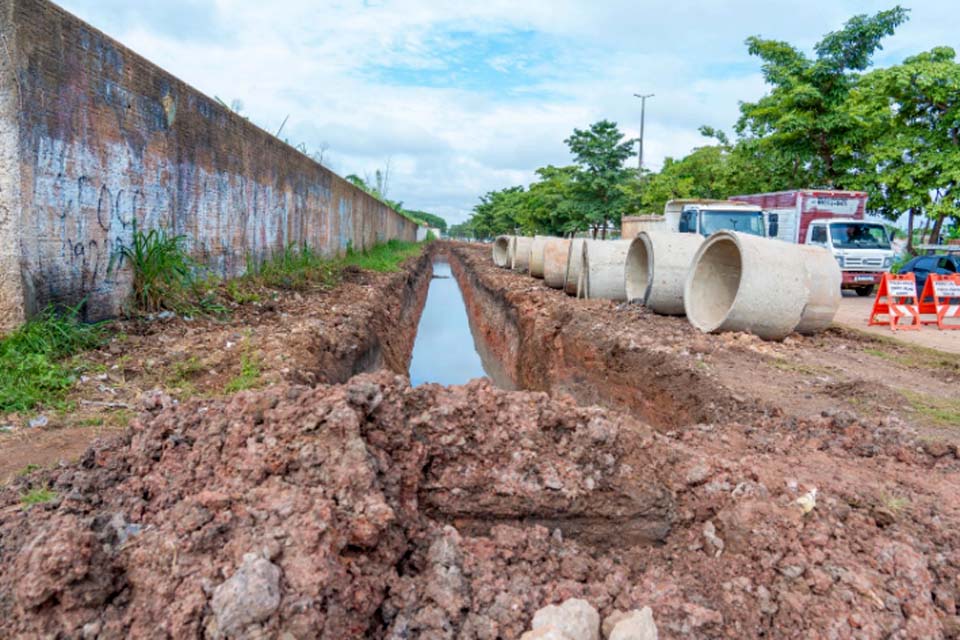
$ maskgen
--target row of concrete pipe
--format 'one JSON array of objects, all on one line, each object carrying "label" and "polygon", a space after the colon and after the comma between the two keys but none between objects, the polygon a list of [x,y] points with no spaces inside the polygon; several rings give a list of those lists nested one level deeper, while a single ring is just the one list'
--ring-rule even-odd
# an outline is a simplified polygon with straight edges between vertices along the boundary
[{"label": "row of concrete pipe", "polygon": [[705,239],[697,234],[645,231],[633,239],[609,240],[570,239],[544,236],[498,236],[493,244],[493,260],[497,266],[524,272],[543,280],[547,285],[578,297],[640,302],[659,315],[685,315],[694,326],[704,332],[745,331],[765,339],[780,340],[795,331],[809,335],[828,328],[839,306],[841,295],[841,270],[830,252],[820,247],[794,244],[728,231],[720,231]]}]

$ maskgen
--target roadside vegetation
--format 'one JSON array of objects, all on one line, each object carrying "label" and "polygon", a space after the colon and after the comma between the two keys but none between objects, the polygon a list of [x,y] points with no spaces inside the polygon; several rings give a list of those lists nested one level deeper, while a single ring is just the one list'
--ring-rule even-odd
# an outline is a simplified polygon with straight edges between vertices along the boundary
[{"label": "roadside vegetation", "polygon": [[66,361],[68,357],[100,345],[104,339],[101,325],[84,324],[80,319],[79,307],[60,312],[50,308],[0,340],[0,413],[32,411],[40,407],[65,408],[65,395],[73,384],[77,374],[76,369]]},{"label": "roadside vegetation", "polygon": [[[128,312],[133,315],[169,312],[185,316],[206,316],[216,319],[226,319],[231,305],[258,303],[280,291],[302,292],[333,289],[340,281],[343,270],[349,267],[379,272],[397,271],[405,260],[422,252],[423,244],[393,240],[364,251],[348,250],[344,257],[327,259],[307,248],[290,247],[259,264],[251,263],[245,276],[220,282],[204,274],[204,270],[186,252],[183,238],[156,229],[145,233],[137,230],[130,248],[123,250],[123,256],[133,270],[133,291]],[[81,374],[101,374],[105,371],[90,369],[80,354],[105,343],[105,326],[83,323],[79,307],[62,310],[48,309],[0,340],[0,414],[13,413],[27,414],[44,410],[64,411],[69,409],[68,393]],[[204,362],[196,354],[173,365],[162,381],[189,394],[194,391],[193,381],[204,371]],[[260,363],[253,354],[244,353],[238,375],[227,383],[226,392],[252,388],[260,384]]]},{"label": "roadside vegetation", "polygon": [[226,309],[217,299],[214,280],[204,276],[204,269],[191,258],[184,247],[185,236],[172,236],[162,229],[152,229],[145,233],[139,230],[134,231],[132,243],[121,250],[121,256],[129,263],[134,275],[132,300],[137,311],[149,313],[168,311],[184,315],[216,315],[224,313]]},{"label": "roadside vegetation", "polygon": [[[898,6],[870,15],[855,15],[839,30],[825,34],[809,54],[802,48],[780,41],[751,36],[745,42],[770,90],[756,101],[740,101],[740,118],[734,123],[709,123],[700,128],[705,143],[681,158],[667,158],[658,172],[635,168],[635,140],[628,139],[613,122],[603,120],[573,134],[566,140],[573,162],[566,166],[548,166],[537,169],[537,179],[527,187],[513,186],[482,195],[469,221],[450,227],[451,237],[488,238],[505,233],[558,235],[618,227],[622,215],[661,214],[667,200],[679,198],[726,198],[734,195],[808,188],[863,190],[869,194],[868,211],[893,223],[907,213],[910,245],[960,236],[960,133],[960,67],[954,49],[940,45],[884,68],[871,66],[885,39],[909,19],[909,10]],[[732,124],[732,132],[716,127]],[[914,228],[922,216],[922,228]]]}]

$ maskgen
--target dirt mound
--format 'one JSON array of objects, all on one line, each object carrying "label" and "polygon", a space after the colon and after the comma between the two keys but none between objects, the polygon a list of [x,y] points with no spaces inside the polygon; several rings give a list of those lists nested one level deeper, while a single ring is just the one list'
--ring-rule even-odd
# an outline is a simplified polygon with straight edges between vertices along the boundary
[{"label": "dirt mound", "polygon": [[[469,530],[481,532],[484,524],[532,519],[593,539],[609,538],[622,521],[634,542],[662,539],[670,529],[674,506],[671,491],[655,478],[661,457],[648,429],[624,418],[549,401],[544,394],[503,395],[482,384],[451,390],[433,387],[412,391],[404,379],[385,375],[355,377],[348,385],[314,389],[290,387],[237,395],[228,402],[176,404],[140,419],[126,438],[95,445],[78,465],[28,479],[35,485],[49,479],[59,498],[47,506],[20,511],[17,491],[5,491],[0,524],[0,634],[99,632],[103,637],[168,635],[172,637],[288,631],[296,637],[350,637],[376,626],[377,612],[405,554],[442,519],[465,519]],[[160,397],[148,403],[156,410],[172,403]]]},{"label": "dirt mound", "polygon": [[[766,424],[701,425],[663,435],[625,415],[535,393],[498,391],[482,381],[448,389],[429,384],[412,390],[403,377],[360,375],[343,385],[308,388],[280,386],[223,400],[177,404],[164,397],[154,397],[127,437],[96,444],[77,465],[31,475],[0,494],[0,637],[62,633],[71,637],[515,638],[528,628],[534,612],[547,604],[581,596],[603,614],[651,606],[662,637],[939,637],[956,628],[957,577],[960,572],[956,451],[911,448],[880,425],[870,428],[843,414],[805,423],[769,418]],[[22,492],[46,484],[58,498],[25,510],[19,503]]]}]

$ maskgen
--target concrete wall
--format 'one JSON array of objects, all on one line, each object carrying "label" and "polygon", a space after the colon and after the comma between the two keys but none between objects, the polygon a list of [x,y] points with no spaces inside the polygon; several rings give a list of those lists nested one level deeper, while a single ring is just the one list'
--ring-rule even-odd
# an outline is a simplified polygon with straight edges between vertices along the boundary
[{"label": "concrete wall", "polygon": [[344,251],[349,244],[360,249],[390,238],[416,239],[416,225],[300,153],[46,0],[0,0],[0,303],[0,328],[7,328],[48,303],[71,304],[87,298],[86,317],[94,319],[116,314],[129,292],[131,274],[118,252],[131,241],[134,229],[160,227],[185,237],[192,254],[225,276],[241,274],[250,255],[261,258],[292,243],[304,243],[329,256]]}]

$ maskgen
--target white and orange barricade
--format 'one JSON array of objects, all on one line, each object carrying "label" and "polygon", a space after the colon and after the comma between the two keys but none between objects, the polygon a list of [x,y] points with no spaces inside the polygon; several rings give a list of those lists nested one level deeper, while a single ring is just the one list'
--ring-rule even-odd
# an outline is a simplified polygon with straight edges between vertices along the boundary
[{"label": "white and orange barricade", "polygon": [[922,324],[936,324],[940,330],[953,330],[960,329],[960,274],[943,275],[937,274],[930,274],[927,278],[919,303]]},{"label": "white and orange barricade", "polygon": [[[901,274],[884,273],[882,280],[878,289],[869,320],[868,325],[882,325],[889,324],[890,328],[895,331],[901,329],[917,330],[921,328],[919,303],[916,288],[916,281],[913,273]],[[880,318],[886,316],[885,321]]]}]

